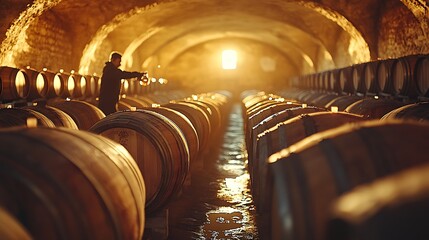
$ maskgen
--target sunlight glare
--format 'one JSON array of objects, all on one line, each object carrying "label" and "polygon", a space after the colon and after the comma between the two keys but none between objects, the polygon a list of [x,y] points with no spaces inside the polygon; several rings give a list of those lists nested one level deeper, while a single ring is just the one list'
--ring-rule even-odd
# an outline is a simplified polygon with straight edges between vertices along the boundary
[{"label": "sunlight glare", "polygon": [[225,69],[236,69],[237,65],[237,54],[235,50],[224,50],[222,53],[222,68]]}]

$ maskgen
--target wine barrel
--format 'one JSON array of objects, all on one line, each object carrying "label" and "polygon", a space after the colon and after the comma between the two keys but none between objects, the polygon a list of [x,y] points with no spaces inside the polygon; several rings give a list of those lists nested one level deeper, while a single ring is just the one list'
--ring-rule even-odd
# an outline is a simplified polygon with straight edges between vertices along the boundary
[{"label": "wine barrel", "polygon": [[338,108],[338,111],[343,111],[348,107],[354,103],[363,99],[361,96],[353,95],[342,95],[344,96],[339,96],[336,98],[335,98],[329,102],[324,106],[326,109],[330,109],[334,106]]},{"label": "wine barrel", "polygon": [[[119,103],[120,105],[122,102],[124,103],[131,106],[131,107],[135,107],[139,109],[142,108],[150,107],[152,105],[150,104],[149,104],[144,101],[140,100],[140,99],[128,96],[124,96],[120,98]],[[120,109],[119,107],[118,109]]]},{"label": "wine barrel", "polygon": [[[247,123],[245,131],[246,144],[248,152],[249,153],[251,153],[255,142],[256,142],[256,137],[258,133],[254,131],[255,126],[256,126],[265,119],[270,116],[274,114],[282,111],[286,109],[290,109],[299,107],[303,106],[301,104],[289,102],[278,102],[278,103],[264,107],[257,112],[252,115],[248,117]],[[288,114],[290,113],[289,111]]]},{"label": "wine barrel", "polygon": [[379,84],[378,84],[376,71],[379,63],[379,61],[372,61],[366,63],[363,68],[363,73],[362,90],[365,91],[366,95],[375,96],[373,95],[378,95],[381,91]]},{"label": "wine barrel", "polygon": [[29,79],[27,74],[23,70],[16,68],[4,66],[0,66],[0,79],[1,87],[0,92],[1,90],[0,99],[1,101],[6,102],[17,100],[24,99],[28,96],[29,90]]},{"label": "wine barrel", "polygon": [[178,194],[189,171],[189,149],[185,137],[177,126],[171,120],[164,116],[153,111],[139,109],[134,111],[117,112],[109,115],[95,124],[89,131],[99,134],[122,144],[130,153],[134,158],[145,180],[146,188],[146,210],[147,214],[152,214],[160,210],[174,197]]},{"label": "wine barrel", "polygon": [[381,95],[386,95],[390,96],[395,95],[391,73],[392,73],[391,68],[394,61],[394,59],[383,59],[385,60],[380,60],[377,66],[376,72],[377,78],[377,82],[381,90]]},{"label": "wine barrel", "polygon": [[172,102],[168,104],[163,105],[163,107],[169,108],[180,112],[186,116],[191,122],[197,132],[199,141],[200,151],[205,150],[209,142],[211,131],[211,127],[209,119],[206,113],[200,108],[192,104],[184,102]]},{"label": "wine barrel", "polygon": [[352,84],[355,94],[360,95],[362,95],[366,94],[366,88],[364,80],[365,73],[364,71],[367,63],[362,63],[360,64],[356,64],[352,66]]},{"label": "wine barrel", "polygon": [[75,73],[70,76],[74,82],[74,87],[71,91],[71,97],[74,99],[83,99],[86,97],[87,93],[87,85],[89,84],[88,80],[85,76],[78,74]]},{"label": "wine barrel", "polygon": [[75,76],[69,73],[63,72],[59,75],[62,81],[62,85],[64,86],[64,90],[60,96],[58,96],[65,99],[68,98],[75,98],[74,93],[76,86],[76,81]]},{"label": "wine barrel", "polygon": [[329,83],[330,89],[334,92],[341,95],[342,91],[340,83],[340,69],[334,69],[329,71]]},{"label": "wine barrel", "polygon": [[46,98],[56,98],[64,95],[65,89],[62,78],[60,73],[57,73],[49,71],[44,71],[44,74],[47,78],[48,87],[47,91]]},{"label": "wine barrel", "polygon": [[199,151],[199,141],[197,132],[189,119],[182,113],[178,111],[169,108],[163,107],[154,107],[152,108],[146,108],[145,110],[156,112],[168,118],[174,122],[185,137],[190,153],[191,165],[195,160],[196,162]]},{"label": "wine barrel", "polygon": [[87,130],[97,122],[106,116],[99,108],[98,108],[93,105],[83,101],[79,101],[75,100],[68,101],[62,100],[64,101],[54,101],[49,103],[49,105],[59,109],[63,111],[69,115],[74,121],[80,130]]},{"label": "wine barrel", "polygon": [[309,104],[317,107],[324,108],[326,105],[327,104],[333,100],[339,97],[337,94],[331,93],[324,93],[326,94],[322,94],[310,101]]},{"label": "wine barrel", "polygon": [[339,71],[339,82],[340,88],[342,93],[347,94],[354,94],[356,91],[355,87],[353,84],[353,66],[350,66],[342,68]]},{"label": "wine barrel", "polygon": [[428,121],[429,119],[429,102],[419,102],[421,103],[409,104],[391,111],[385,115],[381,118],[382,120],[389,119],[411,119],[419,121]]},{"label": "wine barrel", "polygon": [[83,75],[87,81],[85,87],[86,89],[84,90],[85,94],[84,93],[85,98],[92,98],[97,96],[96,91],[97,93],[97,80],[96,76],[92,75]]},{"label": "wine barrel", "polygon": [[313,135],[269,157],[269,170],[273,177],[268,182],[266,186],[267,192],[265,202],[271,202],[270,219],[268,226],[272,226],[270,239],[324,239],[329,215],[329,208],[337,196],[349,191],[360,184],[364,184],[404,169],[409,168],[428,161],[427,154],[429,125],[412,121],[384,121],[375,120],[358,123],[349,124]]},{"label": "wine barrel", "polygon": [[255,203],[259,207],[259,211],[266,211],[266,203],[262,202],[261,200],[265,194],[264,189],[267,177],[267,165],[266,161],[269,156],[302,140],[316,133],[324,131],[338,127],[347,123],[356,122],[365,120],[364,118],[358,115],[341,112],[317,112],[313,113],[303,114],[280,123],[260,134],[258,137],[256,148],[257,155],[250,171],[253,177],[252,188]]},{"label": "wine barrel", "polygon": [[28,94],[26,98],[27,101],[31,101],[35,99],[44,98],[46,97],[48,90],[48,81],[47,76],[43,73],[45,72],[40,72],[34,69],[28,68],[24,70],[28,77],[29,81],[29,90]]},{"label": "wine barrel", "polygon": [[133,110],[135,108],[137,107],[133,106],[130,104],[123,101],[118,101],[117,106],[118,111]]},{"label": "wine barrel", "polygon": [[0,204],[12,214],[28,231],[36,239],[98,239],[102,240],[113,239],[141,239],[144,231],[145,217],[144,207],[145,201],[145,192],[143,178],[130,154],[121,145],[101,136],[87,132],[63,128],[12,128],[0,131]]},{"label": "wine barrel", "polygon": [[425,59],[425,55],[411,55],[395,59],[392,64],[391,70],[393,90],[395,94],[401,96],[399,97],[404,97],[414,99],[419,95],[416,79],[416,67],[419,63],[421,61]]},{"label": "wine barrel", "polygon": [[0,205],[0,239],[5,240],[29,240],[33,239],[25,228],[18,220],[7,211],[3,208]]},{"label": "wine barrel", "polygon": [[61,110],[57,108],[41,104],[31,106],[23,107],[23,109],[29,109],[38,112],[42,114],[46,117],[51,120],[56,127],[64,127],[72,129],[78,129],[78,127],[72,118],[68,114]]},{"label": "wine barrel", "polygon": [[213,105],[206,102],[195,100],[181,100],[186,103],[192,104],[198,107],[208,116],[210,124],[210,133],[213,134],[217,133],[220,128],[221,120],[221,114],[219,110],[216,106]]},{"label": "wine barrel", "polygon": [[427,57],[423,58],[417,63],[415,72],[415,76],[419,92],[419,96],[425,98],[429,98],[429,56],[425,56]]},{"label": "wine barrel", "polygon": [[327,239],[332,240],[353,240],[380,239],[398,240],[407,239],[429,239],[429,231],[427,227],[427,218],[429,211],[428,203],[429,199],[429,184],[428,179],[429,165],[424,164],[386,177],[375,181],[375,182],[356,187],[355,189],[336,200],[334,204],[327,231]]},{"label": "wine barrel", "polygon": [[260,134],[281,122],[282,122],[302,114],[317,112],[321,111],[325,111],[325,109],[318,108],[313,106],[307,106],[305,107],[301,106],[299,107],[294,107],[283,110],[273,114],[269,116],[254,126],[252,130],[251,143],[252,147],[247,147],[248,151],[249,169],[252,169],[252,164],[258,153],[257,148],[257,142]]},{"label": "wine barrel", "polygon": [[27,126],[27,119],[31,118],[35,118],[37,121],[37,126],[54,127],[55,127],[55,124],[47,117],[41,113],[38,112],[30,109],[10,108],[2,108],[4,109],[0,109],[0,128],[4,128],[16,126]]},{"label": "wine barrel", "polygon": [[400,107],[404,106],[404,104],[398,101],[389,99],[373,98],[366,98],[355,102],[346,108],[345,111],[351,113],[361,115],[369,119],[379,119],[389,112]]}]

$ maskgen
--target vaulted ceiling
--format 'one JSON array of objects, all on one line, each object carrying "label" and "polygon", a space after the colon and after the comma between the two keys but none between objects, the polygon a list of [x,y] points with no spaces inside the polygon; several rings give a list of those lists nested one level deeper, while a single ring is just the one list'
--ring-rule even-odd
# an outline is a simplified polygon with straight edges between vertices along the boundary
[{"label": "vaulted ceiling", "polygon": [[[345,66],[378,58],[396,57],[417,52],[428,52],[427,40],[428,28],[428,2],[421,0],[412,1],[342,0],[299,1],[289,0],[178,0],[174,1],[108,0],[37,0],[33,1],[15,0],[3,0],[0,8],[1,38],[0,65],[13,65],[22,67],[28,64],[38,68],[48,66],[52,68],[60,67],[78,70],[81,74],[100,73],[109,53],[115,50],[123,53],[123,69],[146,70],[153,76],[175,79],[194,87],[199,84],[217,85],[215,79],[242,79],[241,84],[258,81],[259,85],[281,82],[290,77]],[[51,57],[38,62],[37,57],[41,50],[30,44],[31,34],[40,36],[45,31],[65,35],[64,59]],[[238,54],[238,69],[234,72],[226,72],[220,69],[220,52],[224,49],[235,49]],[[389,19],[393,25],[405,23],[403,31],[389,26]],[[47,34],[35,42],[47,40],[57,38]],[[54,50],[48,51],[44,55],[53,54]],[[412,38],[412,43],[406,43]]]}]

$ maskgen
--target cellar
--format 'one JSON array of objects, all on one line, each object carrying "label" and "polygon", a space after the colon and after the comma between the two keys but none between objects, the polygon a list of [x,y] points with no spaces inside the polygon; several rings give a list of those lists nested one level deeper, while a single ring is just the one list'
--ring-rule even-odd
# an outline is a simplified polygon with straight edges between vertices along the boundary
[{"label": "cellar", "polygon": [[0,0],[0,240],[53,239],[156,239],[278,239],[304,240],[429,239],[426,217],[429,213],[429,158],[426,151],[429,146],[429,3],[424,0],[171,0]]}]

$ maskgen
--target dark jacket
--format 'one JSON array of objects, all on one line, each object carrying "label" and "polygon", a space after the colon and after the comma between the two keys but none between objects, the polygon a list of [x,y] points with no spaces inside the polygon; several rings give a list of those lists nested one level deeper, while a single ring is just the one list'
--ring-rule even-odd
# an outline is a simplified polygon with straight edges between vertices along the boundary
[{"label": "dark jacket", "polygon": [[106,62],[101,79],[101,83],[99,97],[99,102],[98,107],[107,115],[111,113],[116,112],[116,105],[119,99],[120,90],[121,86],[121,79],[127,79],[137,77],[141,77],[144,73],[122,71],[110,62]]}]

